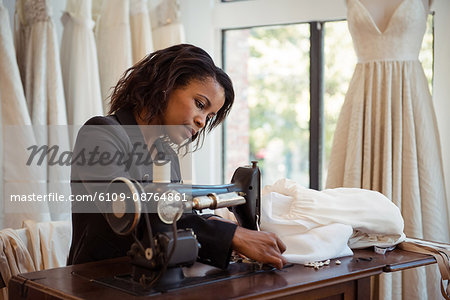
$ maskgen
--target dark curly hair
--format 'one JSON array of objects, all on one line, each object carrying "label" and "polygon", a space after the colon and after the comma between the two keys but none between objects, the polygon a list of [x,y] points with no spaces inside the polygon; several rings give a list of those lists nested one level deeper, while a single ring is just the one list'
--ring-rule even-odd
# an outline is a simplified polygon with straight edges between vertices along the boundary
[{"label": "dark curly hair", "polygon": [[193,80],[203,80],[211,77],[224,88],[225,100],[224,104],[213,118],[207,121],[204,128],[192,137],[192,141],[197,140],[196,149],[200,147],[203,142],[205,134],[224,121],[230,110],[234,101],[234,92],[231,80],[226,73],[215,65],[211,57],[202,48],[187,44],[179,44],[165,49],[159,50],[148,55],[126,71],[118,82],[111,95],[111,106],[108,114],[112,114],[123,108],[129,109],[136,113],[140,113],[146,108],[146,115],[142,116],[145,121],[149,122],[163,116],[167,108],[169,96],[173,90],[187,86]]}]

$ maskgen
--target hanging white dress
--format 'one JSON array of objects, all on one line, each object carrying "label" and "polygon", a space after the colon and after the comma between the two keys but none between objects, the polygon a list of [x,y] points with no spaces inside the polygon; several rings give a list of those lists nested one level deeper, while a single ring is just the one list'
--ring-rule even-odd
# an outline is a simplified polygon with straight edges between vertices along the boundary
[{"label": "hanging white dress", "polygon": [[107,0],[102,2],[101,10],[97,22],[95,32],[96,37],[100,79],[103,107],[105,113],[109,112],[109,107],[108,98],[111,94],[115,85],[126,70],[131,66],[132,60],[131,39],[129,17],[129,0]]},{"label": "hanging white dress", "polygon": [[184,27],[181,23],[180,16],[180,9],[178,0],[167,0],[161,2],[151,13],[152,17],[151,19],[153,23],[152,28],[153,43],[155,50],[163,49],[181,43],[185,43],[185,36]]},{"label": "hanging white dress", "polygon": [[[18,17],[15,30],[16,40],[16,53],[29,110],[38,146],[59,147],[57,159],[62,152],[70,150],[65,102],[62,79],[58,46],[55,28],[51,16],[51,11],[48,0],[17,0],[16,5],[16,13]],[[41,173],[47,171],[47,193],[57,193],[68,197],[70,193],[70,166],[58,164],[51,164],[41,164]],[[53,220],[66,219],[70,216],[70,205],[69,201],[53,202],[48,201]]]},{"label": "hanging white dress", "polygon": [[147,3],[147,0],[130,0],[130,23],[132,43],[133,64],[137,62],[150,53],[153,52],[153,47],[152,34]]},{"label": "hanging white dress", "polygon": [[82,125],[90,118],[94,116],[103,115],[103,111],[101,94],[96,45],[93,31],[94,23],[92,19],[91,12],[92,4],[91,0],[68,0],[66,10],[61,18],[64,26],[61,47],[61,65],[66,103],[68,124],[73,125]]},{"label": "hanging white dress", "polygon": [[0,0],[0,113],[1,142],[0,159],[0,172],[3,176],[0,182],[0,188],[2,200],[0,204],[0,228],[20,228],[23,221],[30,219],[38,221],[46,221],[50,220],[47,206],[33,203],[22,205],[16,205],[10,201],[10,195],[44,194],[46,190],[45,179],[35,166],[27,166],[26,163],[29,153],[25,148],[36,143],[28,111],[16,58],[8,13]]},{"label": "hanging white dress", "polygon": [[[327,188],[344,187],[355,187],[379,191],[393,201],[401,210],[405,223],[405,236],[443,242],[449,242],[449,226],[439,136],[432,100],[422,66],[418,59],[422,41],[426,28],[427,13],[421,0],[403,0],[396,9],[384,31],[379,30],[368,11],[359,0],[347,0],[348,27],[352,36],[358,60],[336,128],[328,171]],[[403,280],[398,273],[392,277],[392,295],[394,299],[424,299],[438,299],[439,291],[436,268],[425,270],[421,268],[403,273]],[[385,297],[390,298],[390,292],[386,292]],[[404,284],[400,291],[402,279]]]}]

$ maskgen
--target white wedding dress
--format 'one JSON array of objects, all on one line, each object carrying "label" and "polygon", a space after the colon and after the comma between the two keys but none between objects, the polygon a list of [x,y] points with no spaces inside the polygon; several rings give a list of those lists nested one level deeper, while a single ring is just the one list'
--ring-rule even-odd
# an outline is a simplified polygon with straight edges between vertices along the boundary
[{"label": "white wedding dress", "polygon": [[[405,234],[409,237],[445,242],[449,242],[449,226],[439,136],[432,100],[422,66],[418,57],[426,27],[427,12],[424,7],[422,0],[403,0],[396,9],[384,31],[379,30],[365,6],[358,0],[347,0],[348,27],[352,36],[358,60],[336,128],[328,171],[327,188],[344,187],[355,187],[379,191],[392,200],[401,210],[405,223]],[[438,299],[440,293],[435,269],[426,271],[422,268],[403,273],[403,279],[395,274],[392,283],[392,298],[399,299],[402,295],[404,299]],[[398,289],[403,281],[403,291]]]},{"label": "white wedding dress", "polygon": [[91,13],[92,4],[91,0],[68,0],[65,11],[61,19],[64,27],[61,45],[61,65],[67,109],[68,124],[73,125],[82,125],[90,118],[94,116],[103,115],[103,107],[101,95],[96,45],[93,30],[94,24]]},{"label": "white wedding dress", "polygon": [[[49,0],[17,0],[16,5],[16,12],[18,19],[15,30],[15,42],[17,59],[30,115],[38,147],[48,145],[49,148],[55,146],[59,147],[58,155],[70,150],[65,100],[62,79],[58,45],[55,28],[52,18],[52,14],[49,4]],[[47,186],[47,193],[57,193],[67,198],[70,194],[70,166],[57,163],[53,165],[45,163],[41,165],[40,172],[46,174]],[[53,220],[66,220],[71,217],[70,210],[71,206],[69,200],[59,202],[48,202],[51,214]]]},{"label": "white wedding dress", "polygon": [[147,0],[130,0],[130,23],[132,43],[133,64],[137,62],[153,51],[152,30],[151,32],[150,18],[148,8]]},{"label": "white wedding dress", "polygon": [[181,22],[180,17],[180,8],[178,0],[168,0],[164,1],[161,1],[151,13],[153,42],[155,50],[163,49],[181,43],[185,43],[185,36],[184,27]]},{"label": "white wedding dress", "polygon": [[0,175],[0,190],[1,194],[0,209],[0,229],[10,227],[15,229],[21,227],[24,220],[31,219],[37,221],[50,221],[48,206],[34,203],[24,205],[11,203],[8,198],[12,194],[44,194],[46,190],[45,179],[40,173],[38,168],[34,166],[27,166],[26,162],[29,154],[26,148],[36,142],[30,119],[14,50],[14,44],[7,11],[0,0],[0,118],[0,135],[1,139],[0,152]]},{"label": "white wedding dress", "polygon": [[118,81],[123,74],[132,65],[132,57],[131,38],[129,16],[129,0],[103,0],[101,6],[100,12],[96,23],[95,34],[96,38],[101,90],[102,96],[104,113],[107,114],[110,106],[108,99]]}]

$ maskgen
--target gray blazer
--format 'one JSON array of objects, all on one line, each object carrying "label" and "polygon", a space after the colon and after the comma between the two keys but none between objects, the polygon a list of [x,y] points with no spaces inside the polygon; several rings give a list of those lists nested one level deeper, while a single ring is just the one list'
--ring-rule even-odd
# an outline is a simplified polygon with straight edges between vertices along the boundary
[{"label": "gray blazer", "polygon": [[[151,163],[136,163],[136,159],[141,154],[141,161],[149,154],[143,138],[137,126],[124,126],[137,124],[131,111],[121,110],[114,115],[103,117],[94,117],[87,121],[78,134],[73,153],[73,161],[71,171],[71,186],[73,195],[84,195],[104,192],[108,183],[115,178],[120,176],[144,182],[153,178]],[[78,202],[74,201],[72,207],[72,221],[73,227],[72,242],[68,260],[68,264],[76,264],[124,256],[134,241],[132,236],[120,236],[114,233],[95,203]],[[231,254],[231,242],[237,226],[230,223],[206,219],[211,215],[184,214],[177,223],[178,228],[192,228],[201,246],[199,253],[199,260],[220,268],[226,268]],[[181,178],[179,164],[176,153],[170,149],[164,149],[171,159],[171,182],[179,182]],[[99,158],[101,153],[109,152],[110,163],[102,163]],[[145,223],[142,217],[137,230],[139,236],[144,234]],[[127,163],[120,165],[113,162],[120,159]],[[97,160],[89,158],[92,153],[97,153]],[[157,216],[150,214],[154,225]],[[155,229],[152,224],[153,234]],[[117,153],[124,154],[114,156]]]}]

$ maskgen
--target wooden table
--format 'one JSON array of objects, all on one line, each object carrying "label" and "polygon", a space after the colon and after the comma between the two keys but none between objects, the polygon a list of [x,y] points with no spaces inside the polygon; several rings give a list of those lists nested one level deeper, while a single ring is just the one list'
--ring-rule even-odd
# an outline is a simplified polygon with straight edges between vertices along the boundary
[{"label": "wooden table", "polygon": [[180,289],[145,297],[138,297],[100,284],[94,281],[107,275],[129,273],[131,268],[127,258],[123,258],[71,266],[18,275],[13,277],[9,284],[9,293],[10,299],[109,299],[142,299],[146,298],[171,299],[266,299],[274,298],[283,299],[316,299],[370,299],[370,277],[385,272],[391,272],[435,263],[435,259],[431,256],[413,253],[397,249],[384,255],[377,254],[372,250],[356,250],[353,257],[340,258],[341,264],[337,265],[333,259],[330,264],[317,270],[301,265],[292,265],[282,270],[262,272],[237,278],[228,278],[223,280],[194,287]]}]

